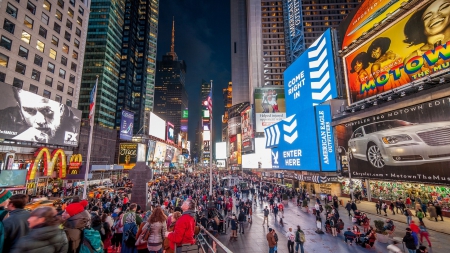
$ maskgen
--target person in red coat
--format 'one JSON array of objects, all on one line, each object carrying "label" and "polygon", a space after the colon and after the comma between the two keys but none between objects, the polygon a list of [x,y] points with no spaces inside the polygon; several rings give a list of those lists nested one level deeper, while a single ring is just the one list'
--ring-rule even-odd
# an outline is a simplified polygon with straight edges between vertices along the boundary
[{"label": "person in red coat", "polygon": [[169,245],[172,250],[175,250],[175,246],[180,247],[184,244],[188,244],[192,245],[196,243],[196,240],[194,239],[195,223],[195,209],[196,205],[195,201],[191,199],[188,199],[182,203],[181,210],[182,208],[183,212],[182,216],[176,221],[173,232],[167,232],[166,235],[169,241]]}]

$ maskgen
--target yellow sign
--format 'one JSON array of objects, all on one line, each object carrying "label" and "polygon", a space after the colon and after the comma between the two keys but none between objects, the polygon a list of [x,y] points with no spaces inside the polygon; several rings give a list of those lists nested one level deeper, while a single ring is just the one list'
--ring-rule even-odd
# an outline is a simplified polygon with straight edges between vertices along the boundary
[{"label": "yellow sign", "polygon": [[67,165],[66,156],[63,149],[55,149],[51,154],[49,149],[45,147],[41,147],[36,151],[34,155],[35,159],[31,165],[29,170],[27,174],[27,180],[31,180],[35,179],[37,168],[39,163],[41,159],[43,159],[44,171],[44,176],[52,176],[53,172],[59,156],[59,163],[60,167],[59,174],[59,178],[66,178],[66,173]]},{"label": "yellow sign", "polygon": [[79,169],[81,167],[82,163],[82,155],[80,154],[75,154],[71,156],[69,163],[69,169]]}]

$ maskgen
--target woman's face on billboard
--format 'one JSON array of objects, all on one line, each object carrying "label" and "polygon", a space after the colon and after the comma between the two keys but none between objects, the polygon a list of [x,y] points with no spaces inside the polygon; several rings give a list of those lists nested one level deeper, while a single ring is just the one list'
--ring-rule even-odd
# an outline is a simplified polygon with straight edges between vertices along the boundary
[{"label": "woman's face on billboard", "polygon": [[424,23],[425,30],[425,34],[429,36],[434,35],[441,33],[450,25],[450,0],[437,0],[432,3],[424,12],[422,16],[422,19]]}]

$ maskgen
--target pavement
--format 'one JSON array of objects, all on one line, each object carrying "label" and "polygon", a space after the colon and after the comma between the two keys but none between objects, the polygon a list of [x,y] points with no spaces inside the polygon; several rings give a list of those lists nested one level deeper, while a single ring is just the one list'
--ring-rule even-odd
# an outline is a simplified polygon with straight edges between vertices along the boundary
[{"label": "pavement", "polygon": [[[322,253],[331,252],[388,252],[386,248],[389,244],[384,244],[377,241],[372,249],[365,249],[360,246],[355,244],[349,245],[344,242],[343,232],[336,237],[331,236],[331,234],[319,234],[315,233],[316,228],[315,217],[313,214],[303,212],[300,208],[296,206],[296,202],[290,201],[285,208],[284,221],[285,225],[283,227],[275,221],[272,212],[269,217],[269,227],[275,229],[279,237],[278,248],[278,253],[288,253],[287,244],[287,239],[284,235],[290,226],[295,231],[297,225],[300,225],[306,236],[306,241],[304,245],[305,252],[318,252]],[[263,208],[269,204],[265,202],[253,207],[253,224],[244,224],[244,230],[245,234],[238,234],[238,241],[229,241],[229,237],[231,232],[228,227],[225,235],[219,235],[218,239],[234,253],[254,253],[269,252],[266,236],[268,229],[266,225],[262,226],[263,218]],[[426,225],[430,227],[430,239],[433,247],[428,249],[430,253],[446,252],[450,252],[450,244],[446,244],[450,230],[449,221],[439,222],[429,221],[424,219]],[[404,215],[389,215],[388,217],[393,218],[396,229],[392,237],[404,237],[406,229],[406,219]],[[367,202],[363,202],[357,205],[360,210],[367,213],[372,225],[375,219],[385,218],[384,216],[374,215],[370,212],[376,213],[373,203]],[[344,207],[339,207],[339,212],[346,228],[354,225],[348,216]],[[436,232],[441,227],[448,226],[444,233]],[[423,245],[428,246],[428,244],[425,240]],[[349,199],[342,198],[345,202]],[[398,245],[402,250],[402,244]],[[404,252],[408,252],[405,247]],[[219,249],[218,252],[224,252]],[[322,216],[324,222],[323,213]]]}]

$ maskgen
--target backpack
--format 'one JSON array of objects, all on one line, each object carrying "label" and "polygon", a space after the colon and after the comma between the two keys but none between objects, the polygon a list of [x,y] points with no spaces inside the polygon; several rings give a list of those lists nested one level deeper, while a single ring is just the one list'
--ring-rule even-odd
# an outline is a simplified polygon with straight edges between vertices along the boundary
[{"label": "backpack", "polygon": [[305,234],[302,232],[298,232],[299,234],[299,238],[301,243],[304,243],[306,241]]},{"label": "backpack", "polygon": [[4,227],[3,222],[2,222],[5,217],[8,213],[6,210],[0,210],[0,252],[3,252],[4,241],[5,237]]},{"label": "backpack", "polygon": [[104,252],[103,245],[99,231],[95,230],[91,228],[85,228],[83,231],[83,239],[79,249],[79,253],[102,253]]}]

